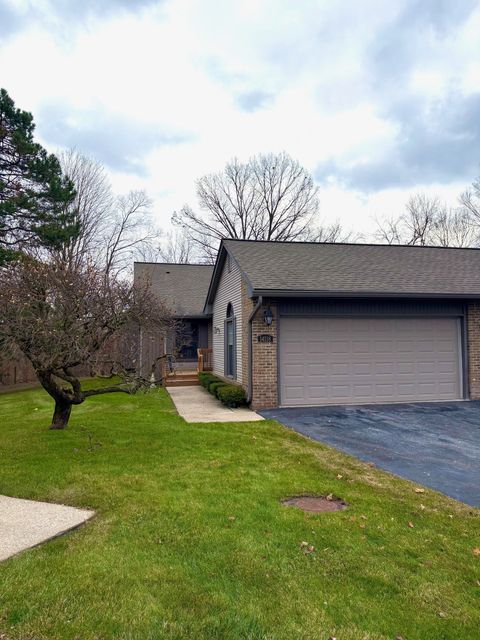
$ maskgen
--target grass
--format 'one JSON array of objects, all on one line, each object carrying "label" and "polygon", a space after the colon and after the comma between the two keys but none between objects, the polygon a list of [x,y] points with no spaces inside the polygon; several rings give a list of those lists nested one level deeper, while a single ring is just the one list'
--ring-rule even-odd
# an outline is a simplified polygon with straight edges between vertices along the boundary
[{"label": "grass", "polygon": [[[97,397],[74,409],[70,427],[64,432],[47,431],[52,402],[40,389],[0,395],[0,493],[93,508],[97,515],[79,530],[0,563],[0,637],[4,640],[173,639],[318,640],[394,640],[398,635],[406,640],[472,639],[479,636],[480,559],[472,550],[480,545],[480,512],[433,492],[415,493],[415,486],[292,432],[275,423],[187,424],[177,414],[164,390],[132,397],[121,394]],[[316,515],[279,505],[282,497],[304,493],[334,494],[351,504],[347,511]],[[303,540],[316,548],[306,555],[301,546]]]}]

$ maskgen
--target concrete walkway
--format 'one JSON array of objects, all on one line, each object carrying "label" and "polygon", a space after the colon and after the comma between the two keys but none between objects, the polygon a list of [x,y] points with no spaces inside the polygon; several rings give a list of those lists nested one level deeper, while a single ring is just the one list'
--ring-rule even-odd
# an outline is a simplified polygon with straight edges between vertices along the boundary
[{"label": "concrete walkway", "polygon": [[198,423],[203,422],[244,422],[264,420],[264,418],[247,407],[240,407],[233,409],[228,408],[202,387],[200,386],[185,386],[181,387],[166,387],[180,416],[188,422]]},{"label": "concrete walkway", "polygon": [[81,525],[93,516],[94,512],[61,505],[21,499],[4,496],[0,496],[0,562],[24,550],[38,545],[43,542],[63,534]]}]

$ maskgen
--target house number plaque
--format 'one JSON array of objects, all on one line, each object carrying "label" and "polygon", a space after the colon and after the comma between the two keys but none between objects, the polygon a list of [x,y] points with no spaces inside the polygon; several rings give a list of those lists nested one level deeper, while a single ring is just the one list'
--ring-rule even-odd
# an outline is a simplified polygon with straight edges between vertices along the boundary
[{"label": "house number plaque", "polygon": [[268,334],[262,334],[257,336],[257,341],[260,343],[273,343],[273,336]]}]

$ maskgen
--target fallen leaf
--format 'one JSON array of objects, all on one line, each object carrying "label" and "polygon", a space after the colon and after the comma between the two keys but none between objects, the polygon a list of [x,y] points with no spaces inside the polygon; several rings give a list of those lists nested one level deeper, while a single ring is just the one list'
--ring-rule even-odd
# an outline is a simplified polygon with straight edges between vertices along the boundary
[{"label": "fallen leaf", "polygon": [[474,556],[480,556],[480,548],[478,547],[474,547],[472,551]]},{"label": "fallen leaf", "polygon": [[418,487],[416,488],[415,489],[415,493],[420,494],[425,493],[425,489]]},{"label": "fallen leaf", "polygon": [[425,505],[421,504],[420,503],[420,508],[423,510],[426,508]]},{"label": "fallen leaf", "polygon": [[341,474],[337,474],[337,479],[342,479],[343,477],[343,475]]},{"label": "fallen leaf", "polygon": [[365,529],[366,527],[366,525],[365,524],[361,524],[358,526],[362,529]]},{"label": "fallen leaf", "polygon": [[326,496],[326,500],[330,501],[333,500],[333,494],[329,493],[331,494],[329,494]]},{"label": "fallen leaf", "polygon": [[230,516],[229,515],[228,520],[233,521],[237,520],[236,519],[236,517],[234,516]]},{"label": "fallen leaf", "polygon": [[360,517],[365,520],[367,519],[367,516],[363,515],[360,516]]},{"label": "fallen leaf", "polygon": [[399,635],[395,637],[395,640],[404,640],[402,636]]},{"label": "fallen leaf", "polygon": [[414,524],[410,521],[408,523],[408,527],[413,528],[414,528]]},{"label": "fallen leaf", "polygon": [[440,611],[441,612],[438,612],[439,617],[444,618],[446,617],[446,614],[445,613]]}]

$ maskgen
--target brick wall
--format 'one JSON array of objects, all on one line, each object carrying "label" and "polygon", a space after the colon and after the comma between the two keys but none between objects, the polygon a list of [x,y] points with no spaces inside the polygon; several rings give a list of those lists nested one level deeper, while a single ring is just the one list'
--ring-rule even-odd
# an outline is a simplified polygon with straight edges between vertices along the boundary
[{"label": "brick wall", "polygon": [[467,312],[468,344],[469,393],[471,399],[480,399],[480,304],[469,304]]},{"label": "brick wall", "polygon": [[[278,407],[277,384],[277,310],[274,304],[264,304],[257,312],[252,324],[253,364],[253,390],[251,407],[255,409]],[[243,379],[244,387],[247,388],[248,380],[248,319],[255,305],[253,301],[248,297],[246,285],[242,282],[242,305],[243,309],[242,326],[243,349],[242,353],[244,377]],[[269,306],[274,316],[271,326],[267,326],[264,321],[264,312]],[[258,335],[270,335],[274,338],[272,343],[264,342],[258,342]]]}]

